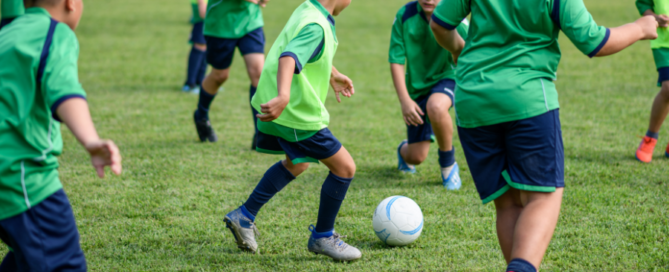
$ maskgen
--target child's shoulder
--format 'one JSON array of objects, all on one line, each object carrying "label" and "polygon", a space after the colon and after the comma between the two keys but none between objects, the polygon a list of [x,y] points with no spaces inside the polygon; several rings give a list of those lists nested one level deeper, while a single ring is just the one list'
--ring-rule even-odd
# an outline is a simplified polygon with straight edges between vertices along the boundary
[{"label": "child's shoulder", "polygon": [[411,1],[406,4],[399,9],[396,15],[396,18],[401,20],[402,24],[403,23],[410,18],[419,14],[418,9],[418,2],[416,1]]}]

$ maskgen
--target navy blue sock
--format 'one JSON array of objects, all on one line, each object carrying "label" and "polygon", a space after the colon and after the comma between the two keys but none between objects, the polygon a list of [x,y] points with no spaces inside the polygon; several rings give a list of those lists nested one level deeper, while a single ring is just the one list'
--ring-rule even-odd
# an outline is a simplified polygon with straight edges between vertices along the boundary
[{"label": "navy blue sock", "polygon": [[[259,113],[251,106],[253,116],[253,120],[256,133],[257,131],[257,119],[256,115]],[[257,87],[255,87],[251,85],[250,88],[249,97],[249,101],[251,101],[257,90]]]},{"label": "navy blue sock", "polygon": [[212,102],[216,95],[212,95],[207,92],[202,88],[199,95],[198,107],[196,112],[195,115],[196,119],[200,120],[209,118],[208,114],[210,106]]},{"label": "navy blue sock", "polygon": [[19,271],[16,261],[16,259],[15,255],[11,250],[4,258],[2,262],[0,264],[0,271]]},{"label": "navy blue sock", "polygon": [[206,53],[205,51],[201,51],[193,46],[189,55],[187,74],[187,78],[185,84],[191,86],[196,85],[197,81],[197,77],[201,66],[202,61],[205,57]]},{"label": "navy blue sock", "polygon": [[336,217],[338,213],[347,191],[353,178],[345,178],[339,177],[330,172],[322,186],[319,210],[317,224],[315,230],[316,232],[321,233],[333,231]]},{"label": "navy blue sock", "polygon": [[243,205],[249,213],[255,217],[264,204],[265,204],[278,192],[282,189],[295,178],[282,163],[283,162],[279,161],[267,170],[267,171],[245,203]]},{"label": "navy blue sock", "polygon": [[506,271],[509,272],[534,272],[538,271],[536,269],[532,264],[527,261],[523,259],[518,258],[514,258],[508,265]]},{"label": "navy blue sock", "polygon": [[453,147],[452,150],[444,152],[445,151],[438,150],[439,160],[440,167],[444,168],[447,167],[452,166],[455,162],[455,147]]},{"label": "navy blue sock", "polygon": [[653,138],[657,140],[659,137],[659,132],[651,132],[649,129],[646,134],[647,137],[649,137]]},{"label": "navy blue sock", "polygon": [[206,72],[208,65],[206,58],[206,51],[202,51],[204,52],[204,56],[201,59],[201,61],[196,79],[196,85],[201,86],[202,83],[206,75]]}]

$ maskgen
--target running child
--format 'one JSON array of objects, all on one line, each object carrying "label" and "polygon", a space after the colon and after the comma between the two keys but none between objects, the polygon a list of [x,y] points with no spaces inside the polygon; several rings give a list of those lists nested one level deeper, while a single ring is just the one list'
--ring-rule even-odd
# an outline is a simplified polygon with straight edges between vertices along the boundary
[{"label": "running child", "polygon": [[11,22],[17,17],[24,14],[25,10],[23,0],[2,0],[0,3],[0,29]]},{"label": "running child", "polygon": [[[669,0],[637,0],[636,5],[641,15],[646,16],[653,16],[659,24],[658,33],[658,39],[651,41],[651,47],[654,59],[659,76],[657,83],[658,87],[661,87],[660,91],[655,98],[651,110],[649,126],[645,136],[638,148],[635,155],[638,160],[645,163],[652,162],[653,152],[658,140],[660,129],[669,112],[669,29],[666,28],[669,26]],[[665,151],[665,156],[669,158],[669,144]]]},{"label": "running child", "polygon": [[[508,264],[507,271],[523,272],[538,270],[557,224],[564,187],[564,157],[557,90],[553,81],[561,55],[557,37],[561,30],[580,51],[590,57],[612,55],[639,40],[656,38],[657,23],[653,17],[648,16],[626,25],[610,29],[597,25],[581,1],[509,0],[442,0],[432,16],[432,28],[439,43],[452,53],[458,66],[455,108],[459,135],[472,176],[483,204],[494,201],[497,215],[497,234],[503,255]],[[471,13],[470,33],[465,42],[454,29]]]},{"label": "running child", "polygon": [[86,261],[79,242],[79,235],[72,209],[59,178],[57,155],[62,154],[63,146],[60,130],[60,122],[65,123],[73,134],[90,155],[92,163],[99,177],[103,178],[105,166],[111,166],[112,173],[121,174],[121,159],[118,149],[112,141],[100,139],[92,122],[84,92],[79,82],[77,64],[79,45],[74,32],[82,13],[83,5],[82,0],[26,0],[26,12],[0,31],[0,58],[4,62],[0,67],[0,149],[0,239],[11,249],[0,265],[0,271],[86,271]]},{"label": "running child", "polygon": [[224,221],[233,234],[239,248],[246,251],[257,252],[255,219],[261,207],[289,183],[308,168],[310,162],[322,162],[331,170],[321,189],[317,225],[309,227],[311,233],[308,243],[308,250],[317,254],[322,254],[340,261],[349,261],[361,258],[361,252],[356,248],[345,243],[334,229],[335,220],[356,170],[355,164],[350,154],[328,129],[329,115],[324,105],[330,84],[333,88],[340,103],[340,93],[349,98],[354,92],[352,81],[346,76],[338,72],[332,64],[338,44],[333,16],[337,15],[350,4],[351,0],[307,0],[296,9],[270,50],[258,87],[258,91],[252,100],[252,106],[259,111],[257,151],[272,154],[286,154],[286,159],[271,166],[245,203],[225,216]]},{"label": "running child", "polygon": [[[429,27],[429,19],[440,0],[421,0],[408,3],[398,11],[393,25],[390,44],[389,57],[391,72],[396,91],[400,101],[404,120],[407,126],[407,140],[402,141],[397,149],[398,163],[398,170],[407,173],[416,173],[415,165],[421,164],[426,158],[434,135],[439,146],[439,163],[441,168],[442,184],[449,190],[458,190],[461,186],[458,165],[455,160],[455,149],[452,143],[453,139],[453,125],[449,110],[453,104],[455,85],[455,64],[450,53],[441,47],[436,41]],[[466,37],[467,33],[467,23],[462,23],[457,29],[461,36]]]},{"label": "running child", "polygon": [[185,92],[190,92],[194,94],[199,94],[201,85],[205,75],[207,67],[206,56],[206,41],[203,34],[204,28],[204,19],[207,7],[207,0],[190,0],[192,11],[193,12],[191,22],[193,26],[189,41],[192,45],[188,60],[187,77],[186,81],[182,89]]},{"label": "running child", "polygon": [[[249,99],[255,94],[264,63],[264,54],[265,38],[263,30],[264,23],[261,8],[270,0],[213,0],[208,3],[204,25],[204,33],[207,49],[206,61],[213,67],[210,74],[203,80],[197,108],[194,114],[194,121],[200,141],[216,142],[218,138],[212,126],[208,115],[211,104],[219,89],[228,79],[235,49],[239,48],[246,64],[247,72],[251,81]],[[257,128],[256,126],[251,148],[255,151]],[[254,127],[256,123],[256,111],[252,108]]]}]

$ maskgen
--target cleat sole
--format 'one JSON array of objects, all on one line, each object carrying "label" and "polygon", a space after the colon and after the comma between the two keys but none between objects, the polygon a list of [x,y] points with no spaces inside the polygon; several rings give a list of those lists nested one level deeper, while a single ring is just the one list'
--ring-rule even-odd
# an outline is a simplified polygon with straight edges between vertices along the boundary
[{"label": "cleat sole", "polygon": [[249,248],[244,241],[238,238],[238,237],[242,235],[238,234],[232,226],[232,221],[227,218],[225,218],[224,221],[226,223],[226,227],[231,231],[234,237],[237,244],[238,248],[244,250],[242,251],[246,251],[251,252],[255,254],[256,252]]}]

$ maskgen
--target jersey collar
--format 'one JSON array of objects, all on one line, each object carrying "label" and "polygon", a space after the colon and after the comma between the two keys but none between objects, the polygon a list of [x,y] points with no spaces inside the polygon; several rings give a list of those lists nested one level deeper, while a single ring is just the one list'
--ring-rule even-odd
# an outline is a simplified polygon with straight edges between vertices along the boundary
[{"label": "jersey collar", "polygon": [[310,0],[311,3],[323,14],[333,26],[335,25],[335,22],[333,16],[316,0]]},{"label": "jersey collar", "polygon": [[38,7],[32,7],[25,10],[26,15],[27,14],[39,14],[44,15],[50,17],[51,17],[50,13],[46,10],[42,8]]}]

